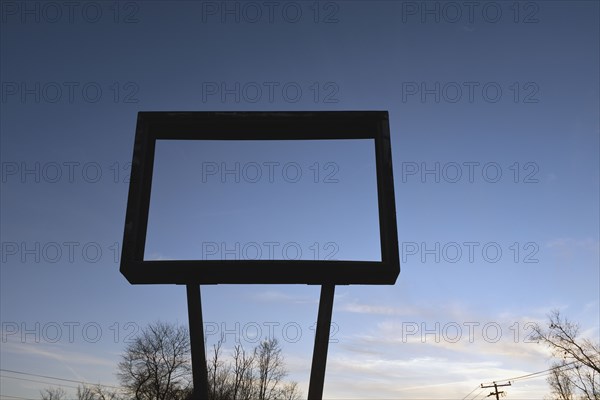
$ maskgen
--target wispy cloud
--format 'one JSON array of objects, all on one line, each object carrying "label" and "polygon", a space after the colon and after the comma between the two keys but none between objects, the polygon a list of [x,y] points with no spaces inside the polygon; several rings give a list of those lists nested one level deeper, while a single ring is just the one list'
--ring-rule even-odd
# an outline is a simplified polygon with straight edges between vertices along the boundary
[{"label": "wispy cloud", "polygon": [[114,360],[99,357],[81,352],[76,352],[68,350],[57,344],[35,343],[25,343],[13,341],[8,341],[2,344],[2,353],[10,353],[19,355],[21,357],[29,357],[33,360],[37,359],[38,361],[45,360],[50,360],[62,363],[66,366],[73,364],[78,365],[107,367],[112,369],[115,365]]},{"label": "wispy cloud", "polygon": [[162,254],[158,252],[153,252],[149,254],[148,257],[144,257],[145,260],[150,261],[159,261],[170,260],[174,260],[177,258],[171,258]]},{"label": "wispy cloud", "polygon": [[546,242],[546,247],[550,248],[559,249],[586,250],[590,251],[599,252],[600,248],[600,241],[596,239],[592,238],[577,239],[575,238],[556,238]]},{"label": "wispy cloud", "polygon": [[272,290],[264,291],[252,295],[255,300],[266,302],[286,303],[303,304],[318,304],[318,297],[308,296],[304,296],[294,295],[280,291]]},{"label": "wispy cloud", "polygon": [[391,306],[379,304],[373,304],[361,303],[357,301],[348,301],[336,306],[336,311],[362,314],[396,316],[418,316],[421,318],[439,318],[443,316],[447,319],[455,319],[468,318],[467,308],[461,303],[450,301],[442,305],[430,305],[426,304],[399,306]]},{"label": "wispy cloud", "polygon": [[512,377],[528,372],[521,369],[515,369],[503,366],[501,362],[487,360],[477,361],[462,361],[441,357],[410,357],[394,359],[382,359],[378,357],[353,357],[333,357],[328,366],[328,373],[338,377],[350,373],[355,376],[360,376],[360,379],[336,379],[335,383],[327,385],[327,389],[335,392],[338,398],[368,398],[370,393],[378,393],[379,398],[396,398],[401,397],[415,399],[450,398],[461,398],[484,380],[482,377]]},{"label": "wispy cloud", "polygon": [[[327,369],[328,375],[333,377],[327,387],[340,398],[353,398],[368,397],[370,393],[378,393],[378,397],[387,398],[409,397],[413,399],[450,398],[462,398],[479,383],[509,378],[546,369],[551,355],[547,348],[531,340],[532,325],[544,321],[546,309],[532,310],[504,310],[495,314],[482,316],[469,307],[454,302],[434,309],[426,306],[404,307],[391,307],[355,302],[345,303],[341,308],[346,312],[369,314],[382,319],[371,327],[352,334],[347,334],[336,344]],[[524,396],[542,397],[546,392],[546,382],[542,379],[528,384],[527,389],[521,387],[516,390]]]},{"label": "wispy cloud", "polygon": [[364,314],[387,315],[415,315],[417,310],[413,307],[408,306],[404,307],[396,307],[380,305],[361,304],[355,303],[345,303],[335,309],[343,312],[347,312]]}]

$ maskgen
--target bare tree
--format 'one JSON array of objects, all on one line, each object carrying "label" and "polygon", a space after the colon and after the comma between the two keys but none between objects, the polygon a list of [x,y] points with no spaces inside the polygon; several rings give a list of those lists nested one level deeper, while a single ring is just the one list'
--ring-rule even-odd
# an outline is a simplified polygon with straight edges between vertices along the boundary
[{"label": "bare tree", "polygon": [[600,400],[600,344],[587,339],[578,339],[579,326],[562,317],[559,312],[555,310],[549,316],[548,328],[544,328],[539,325],[534,326],[533,339],[543,343],[549,347],[554,355],[559,361],[553,364],[553,368],[548,379],[554,400],[573,400],[577,399],[594,400]]},{"label": "bare tree", "polygon": [[122,398],[117,391],[106,389],[104,388],[100,385],[96,385],[93,389],[94,397],[95,395],[94,400],[121,400]]},{"label": "bare tree", "polygon": [[266,340],[255,347],[252,353],[246,352],[240,343],[233,348],[231,360],[222,360],[222,349],[223,337],[217,343],[212,346],[212,354],[208,362],[208,368],[209,400],[298,400],[301,396],[296,382],[287,383],[282,380],[287,374],[281,349],[276,339]]},{"label": "bare tree", "polygon": [[255,356],[257,364],[257,385],[258,387],[257,400],[273,400],[276,398],[278,385],[287,374],[285,369],[283,357],[281,353],[281,348],[276,338],[271,338],[260,343],[255,350]]},{"label": "bare tree", "polygon": [[[191,367],[189,334],[186,328],[165,323],[158,322],[147,326],[133,342],[127,346],[118,367],[117,375],[126,392],[128,400],[182,400],[191,398]],[[247,353],[240,343],[234,347],[231,360],[222,359],[222,337],[212,348],[211,357],[207,361],[209,400],[298,400],[300,395],[296,382],[284,382],[283,378],[287,375],[281,348],[277,339],[266,340],[255,347],[253,352]],[[120,400],[120,396],[115,392],[107,392],[99,386],[95,388],[82,387],[78,392],[79,400]]]},{"label": "bare tree", "polygon": [[230,377],[230,366],[221,360],[221,349],[223,341],[223,337],[215,344],[213,344],[213,353],[212,358],[208,361],[208,365],[207,369],[208,373],[209,395],[212,400],[229,400],[231,388]]},{"label": "bare tree", "polygon": [[78,386],[76,396],[77,400],[96,400],[97,398],[95,394],[93,389],[88,386],[84,385],[82,386]]},{"label": "bare tree", "polygon": [[63,388],[58,387],[56,388],[49,388],[43,389],[40,393],[42,400],[64,400],[66,397],[66,393]]},{"label": "bare tree", "polygon": [[552,390],[553,399],[558,400],[573,400],[573,385],[569,377],[562,369],[568,366],[563,362],[553,364],[553,368],[549,377],[548,378],[548,382]]},{"label": "bare tree", "polygon": [[254,382],[254,355],[249,356],[240,344],[234,346],[233,355],[232,382],[232,392],[231,396],[232,400],[250,400],[252,396],[252,389]]},{"label": "bare tree", "polygon": [[291,382],[289,383],[284,385],[278,397],[278,399],[285,400],[300,400],[301,396],[301,394],[298,388],[298,386],[297,382]]},{"label": "bare tree", "polygon": [[177,400],[186,396],[190,383],[190,345],[188,329],[184,327],[161,322],[156,322],[142,329],[141,333],[126,349],[121,361],[118,365],[118,377],[121,383],[127,389],[129,396],[136,400]]},{"label": "bare tree", "polygon": [[99,385],[91,386],[83,385],[77,387],[77,391],[76,396],[77,400],[121,400],[121,396],[115,391],[109,390],[98,384]]}]

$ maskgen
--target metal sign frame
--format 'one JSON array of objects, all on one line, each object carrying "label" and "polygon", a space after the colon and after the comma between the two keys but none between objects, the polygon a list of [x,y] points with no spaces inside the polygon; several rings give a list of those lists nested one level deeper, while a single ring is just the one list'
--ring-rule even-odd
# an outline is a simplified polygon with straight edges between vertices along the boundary
[{"label": "metal sign frame", "polygon": [[[387,111],[317,111],[313,112],[139,112],[137,123],[125,224],[120,271],[133,284],[334,284],[394,284],[400,271],[395,206],[389,126]],[[313,140],[317,139],[374,139],[381,253],[381,261],[289,260],[176,260],[144,261],[144,255],[152,181],[156,140]]]},{"label": "metal sign frame", "polygon": [[[207,400],[209,396],[200,284],[254,284],[259,283],[282,284],[321,284],[321,291],[308,394],[308,400],[322,400],[335,288],[335,284],[394,284],[400,272],[388,113],[384,111],[330,111],[324,112],[139,112],[137,123],[125,224],[120,271],[133,284],[186,284],[193,380],[193,400]],[[177,260],[145,261],[144,256],[156,140],[304,140],[327,139],[374,139],[375,151],[381,254],[381,261],[237,260]]]}]

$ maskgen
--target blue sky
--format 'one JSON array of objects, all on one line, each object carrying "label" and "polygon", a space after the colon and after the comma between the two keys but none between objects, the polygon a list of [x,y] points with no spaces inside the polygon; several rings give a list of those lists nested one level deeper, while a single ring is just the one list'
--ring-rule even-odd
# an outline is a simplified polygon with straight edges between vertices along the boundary
[{"label": "blue sky", "polygon": [[[559,309],[569,318],[580,323],[582,335],[599,338],[599,3],[592,1],[480,2],[472,9],[463,3],[371,1],[243,3],[172,1],[50,3],[1,1],[1,248],[0,286],[2,334],[0,369],[117,385],[114,369],[129,336],[153,320],[187,323],[185,288],[165,285],[130,286],[118,270],[137,111],[388,110],[390,115],[401,270],[396,286],[346,286],[336,288],[332,333],[324,395],[328,398],[463,398],[480,384],[547,369],[551,362],[546,349],[526,339],[532,323],[543,321],[550,309]],[[328,161],[340,167],[337,184],[275,182],[268,190],[290,201],[292,192],[310,199],[340,198],[340,190],[355,194],[356,202],[344,206],[273,204],[269,228],[232,235],[212,231],[203,241],[258,242],[272,239],[324,245],[331,241],[361,257],[371,257],[360,235],[372,229],[368,168],[357,168],[357,159],[369,160],[363,146],[321,144],[314,148],[264,148],[253,157],[230,148],[184,148],[197,162],[298,162],[308,178],[316,161],[323,173]],[[282,340],[291,376],[306,393],[319,291],[315,286],[203,286],[204,315],[210,342],[225,332],[227,350],[239,339],[251,348],[259,327],[262,336],[272,332]],[[258,223],[264,207],[235,219],[214,217],[224,209],[217,191],[260,198],[265,183],[201,181],[180,158],[165,155],[165,164],[190,179],[163,181],[189,193],[209,193],[205,204],[220,204],[211,217],[225,226],[248,228],[242,221]],[[540,398],[549,392],[544,378],[518,381],[507,390],[510,399]],[[2,371],[2,395],[35,398],[44,384],[8,378]],[[167,197],[157,210],[170,210],[182,224],[203,217],[193,203],[180,203],[179,214]],[[155,244],[168,246],[176,233],[155,229]],[[330,226],[314,226],[323,215],[333,216]],[[365,208],[367,217],[352,215]],[[159,211],[156,226],[166,219]]]},{"label": "blue sky", "polygon": [[359,140],[259,141],[158,141],[157,146],[145,253],[147,259],[286,259],[322,260],[327,259],[381,261],[378,215],[374,140]]}]

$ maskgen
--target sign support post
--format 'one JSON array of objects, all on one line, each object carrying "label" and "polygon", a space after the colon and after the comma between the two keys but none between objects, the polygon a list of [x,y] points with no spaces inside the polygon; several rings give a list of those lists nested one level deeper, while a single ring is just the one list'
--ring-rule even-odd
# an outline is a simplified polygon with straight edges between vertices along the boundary
[{"label": "sign support post", "polygon": [[[193,400],[208,400],[208,377],[204,338],[200,285],[194,284],[187,284],[188,313],[190,332],[190,339],[193,381]],[[321,290],[311,370],[308,396],[308,400],[321,400],[323,394],[325,373],[332,315],[335,285],[329,284],[321,286]]]},{"label": "sign support post", "polygon": [[308,395],[308,400],[322,400],[328,348],[334,296],[335,285],[331,284],[321,285],[321,290],[318,315],[311,371]]},{"label": "sign support post", "polygon": [[204,338],[201,298],[200,285],[196,284],[187,284],[187,291],[188,313],[189,324],[191,353],[193,382],[193,400],[208,400],[208,377]]}]

